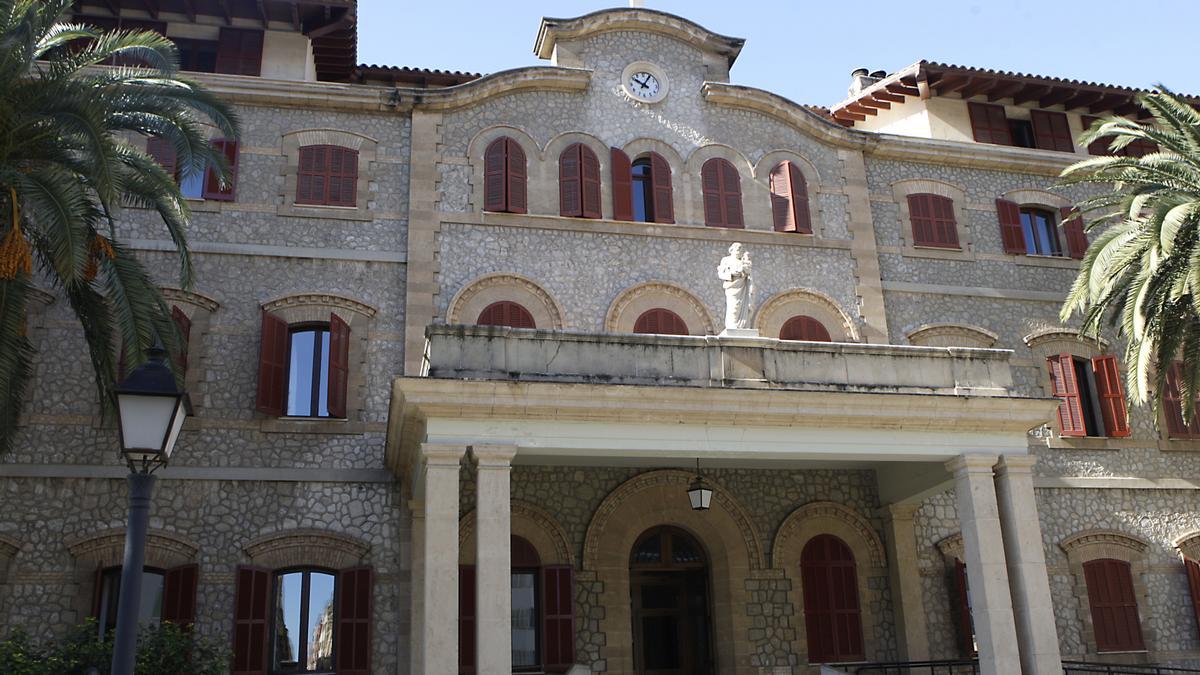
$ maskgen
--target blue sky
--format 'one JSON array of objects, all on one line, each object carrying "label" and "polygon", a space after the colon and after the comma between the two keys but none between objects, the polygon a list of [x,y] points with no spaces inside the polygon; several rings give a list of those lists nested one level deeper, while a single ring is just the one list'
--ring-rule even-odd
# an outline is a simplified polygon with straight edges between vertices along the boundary
[{"label": "blue sky", "polygon": [[[1141,87],[1160,82],[1180,92],[1200,94],[1200,67],[1194,54],[1195,29],[1200,23],[1200,2],[1189,0],[869,0],[830,2],[826,0],[741,0],[736,2],[707,0],[645,0],[645,6],[683,16],[719,33],[747,39],[732,72],[732,82],[770,90],[800,103],[828,105],[843,99],[853,68],[894,71],[921,59]],[[628,3],[575,0],[359,0],[359,62],[485,72],[540,63],[531,51],[541,16],[569,17]]]}]

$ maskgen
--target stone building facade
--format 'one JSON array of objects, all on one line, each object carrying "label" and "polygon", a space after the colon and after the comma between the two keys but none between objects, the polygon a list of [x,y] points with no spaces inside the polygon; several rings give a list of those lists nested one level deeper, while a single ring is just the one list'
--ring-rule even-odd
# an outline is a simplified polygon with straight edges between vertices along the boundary
[{"label": "stone building facade", "polygon": [[[292,25],[271,0],[260,15],[196,17],[117,6],[131,20],[162,20],[168,36],[200,39],[231,27],[265,31],[261,74],[198,74],[242,116],[234,198],[192,201],[197,286],[174,289],[174,259],[151,212],[127,209],[118,230],[150,266],[189,325],[186,382],[196,408],[154,496],[147,573],[192,600],[191,613],[163,604],[151,618],[186,618],[200,634],[231,642],[234,672],[443,673],[577,672],[814,673],[819,664],[974,659],[985,673],[1061,673],[1063,660],[1199,666],[1200,545],[1198,440],[1135,407],[1125,416],[1109,368],[1112,346],[1081,340],[1056,314],[1078,267],[1070,205],[1082,195],[1053,188],[1055,174],[1089,149],[1063,146],[1096,114],[1127,113],[1132,90],[922,63],[895,73],[857,73],[847,99],[830,110],[806,107],[730,81],[742,42],[665,13],[633,8],[543,21],[534,49],[548,64],[487,75],[338,66],[329,39],[353,30],[353,8],[331,1],[328,26]],[[40,352],[16,451],[0,462],[0,630],[51,634],[112,608],[105,595],[123,545],[125,487],[113,427],[99,418],[79,332],[66,302],[47,290],[28,324]],[[715,266],[733,243],[744,243],[753,260],[755,338],[723,333],[725,300]],[[335,626],[332,653],[309,642],[318,599],[331,603]],[[710,510],[692,510],[686,493],[699,471],[713,491]],[[282,358],[286,377],[274,410],[264,364]],[[352,153],[354,171],[319,168],[313,152]],[[330,340],[330,356],[292,363],[306,340]],[[299,387],[312,388],[313,415],[291,410]],[[336,406],[321,368],[346,374]],[[271,353],[270,325],[286,326],[286,350]],[[313,193],[313,175],[350,191]],[[243,596],[264,597],[265,615],[246,609]]]}]

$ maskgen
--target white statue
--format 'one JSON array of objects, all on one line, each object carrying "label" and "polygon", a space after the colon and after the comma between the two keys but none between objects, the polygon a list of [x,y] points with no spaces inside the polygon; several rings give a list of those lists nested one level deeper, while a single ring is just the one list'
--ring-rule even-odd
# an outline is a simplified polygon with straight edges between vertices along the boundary
[{"label": "white statue", "polygon": [[718,276],[723,282],[726,300],[725,329],[748,329],[754,288],[751,276],[751,260],[741,243],[733,243],[728,250],[729,254],[720,261],[717,272]]}]

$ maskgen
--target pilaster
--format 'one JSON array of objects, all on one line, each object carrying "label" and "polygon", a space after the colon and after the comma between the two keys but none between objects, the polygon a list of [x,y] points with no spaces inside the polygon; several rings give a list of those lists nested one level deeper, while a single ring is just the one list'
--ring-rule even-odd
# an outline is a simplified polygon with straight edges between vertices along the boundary
[{"label": "pilaster", "polygon": [[409,166],[409,205],[407,231],[405,326],[404,375],[420,375],[424,353],[425,329],[435,316],[436,278],[436,238],[439,222],[437,215],[441,113],[413,109],[411,123],[411,150]]},{"label": "pilaster", "polygon": [[979,656],[980,672],[984,675],[1011,675],[1021,672],[1020,660],[993,476],[993,467],[997,460],[997,455],[965,454],[947,462],[945,466],[954,476],[959,515],[967,567],[968,585]]},{"label": "pilaster", "polygon": [[1037,458],[1027,455],[1005,455],[995,467],[997,497],[1022,667],[1025,675],[1062,675],[1062,665],[1033,486],[1032,470]]},{"label": "pilaster", "polygon": [[929,644],[926,619],[922,598],[915,535],[915,513],[918,507],[914,504],[890,504],[883,511],[885,541],[887,549],[889,578],[893,601],[894,615],[901,660],[920,661],[929,660]]}]

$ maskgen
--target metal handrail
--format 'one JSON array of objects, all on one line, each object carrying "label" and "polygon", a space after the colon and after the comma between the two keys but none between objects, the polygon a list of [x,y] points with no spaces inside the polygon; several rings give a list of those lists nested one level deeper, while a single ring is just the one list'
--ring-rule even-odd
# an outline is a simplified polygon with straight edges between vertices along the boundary
[{"label": "metal handrail", "polygon": [[865,663],[829,664],[831,668],[837,668],[854,675],[978,675],[979,671],[978,661],[974,659],[955,659],[948,660],[908,661]]},{"label": "metal handrail", "polygon": [[1106,675],[1181,675],[1189,673],[1200,673],[1200,669],[1166,666],[1161,666],[1153,664],[1122,664],[1076,661],[1063,661],[1063,667],[1064,675],[1070,675],[1088,673],[1100,673]]}]

